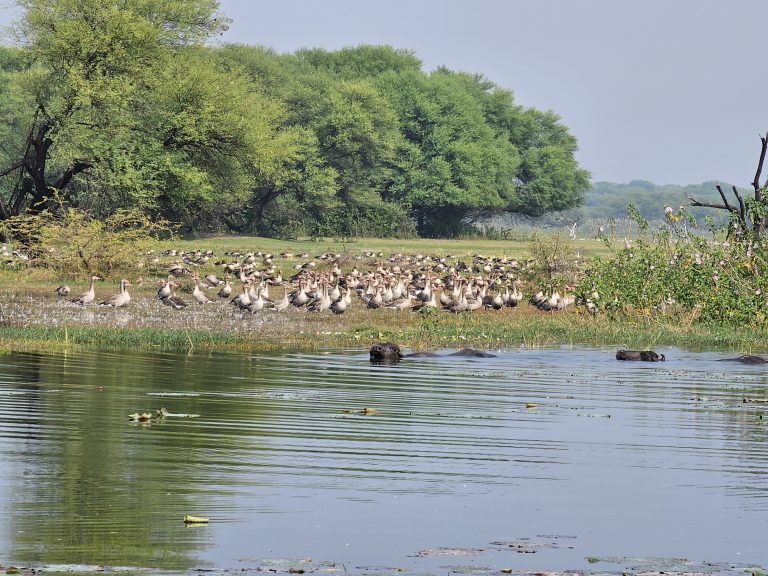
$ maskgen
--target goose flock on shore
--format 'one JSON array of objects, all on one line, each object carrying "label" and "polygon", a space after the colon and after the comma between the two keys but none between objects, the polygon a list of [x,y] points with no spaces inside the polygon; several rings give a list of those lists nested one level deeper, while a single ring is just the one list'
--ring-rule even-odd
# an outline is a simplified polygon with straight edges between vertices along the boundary
[{"label": "goose flock on shore", "polygon": [[[344,263],[356,264],[347,272],[341,271],[341,254],[321,254],[310,260],[307,254],[294,255],[286,252],[278,255],[285,260],[305,260],[292,265],[295,273],[286,279],[275,265],[276,256],[259,252],[227,252],[228,259],[215,262],[222,275],[211,273],[203,275],[197,269],[208,264],[213,255],[211,251],[186,252],[173,250],[164,252],[161,256],[173,258],[172,262],[163,264],[159,257],[154,263],[167,273],[156,292],[157,301],[178,311],[192,304],[209,305],[224,301],[238,309],[256,314],[264,310],[280,312],[292,307],[310,311],[342,314],[352,306],[400,311],[420,311],[426,309],[440,309],[455,313],[470,312],[481,309],[498,310],[517,307],[524,299],[520,277],[531,262],[474,256],[470,264],[460,261],[450,265],[448,257],[396,254],[388,258],[369,252],[357,257],[347,257]],[[549,284],[530,297],[527,301],[539,310],[553,312],[563,310],[575,302],[571,286]],[[56,298],[83,306],[96,302],[95,283],[100,277],[92,275],[88,290],[76,298],[68,299],[70,288],[64,284],[56,289]],[[98,304],[117,308],[126,306],[132,301],[128,289],[132,284],[128,279],[122,279],[118,293]],[[183,277],[191,278],[184,286],[191,299],[177,295]],[[362,270],[365,261],[372,263],[368,270]]]}]

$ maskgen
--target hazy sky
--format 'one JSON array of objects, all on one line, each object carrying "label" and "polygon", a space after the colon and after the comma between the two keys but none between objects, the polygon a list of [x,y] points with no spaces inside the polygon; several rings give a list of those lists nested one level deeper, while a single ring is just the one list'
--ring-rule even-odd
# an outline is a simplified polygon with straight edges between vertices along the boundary
[{"label": "hazy sky", "polygon": [[[768,131],[768,82],[765,31],[768,20],[768,0],[439,0],[221,0],[221,8],[233,21],[229,30],[219,41],[267,45],[285,53],[304,47],[322,47],[330,50],[361,44],[385,44],[414,50],[428,71],[442,64],[450,69],[480,73],[504,88],[512,90],[518,103],[556,111],[579,141],[579,162],[592,172],[593,180],[626,181],[643,178],[658,183],[688,184],[717,179],[748,186],[754,176],[760,144],[759,135]],[[13,1],[0,0],[0,17],[7,18],[8,11],[1,9]]]}]

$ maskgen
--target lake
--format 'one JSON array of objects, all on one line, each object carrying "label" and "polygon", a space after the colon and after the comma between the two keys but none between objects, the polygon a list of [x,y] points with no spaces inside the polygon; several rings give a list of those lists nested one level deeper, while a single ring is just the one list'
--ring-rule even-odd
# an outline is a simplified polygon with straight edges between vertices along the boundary
[{"label": "lake", "polygon": [[[728,354],[665,349],[666,363],[627,363],[614,360],[615,349],[570,348],[498,350],[496,359],[406,359],[397,365],[370,365],[366,350],[275,355],[193,352],[189,354],[111,351],[54,354],[6,353],[0,356],[0,564],[59,570],[115,569],[183,573],[195,570],[305,572],[446,574],[573,570],[618,573],[643,570],[714,571],[742,573],[745,567],[768,565],[768,416],[768,367],[717,361]],[[172,415],[143,422],[129,421],[129,414],[153,413],[162,406]],[[185,514],[210,518],[209,524],[184,524]]]}]

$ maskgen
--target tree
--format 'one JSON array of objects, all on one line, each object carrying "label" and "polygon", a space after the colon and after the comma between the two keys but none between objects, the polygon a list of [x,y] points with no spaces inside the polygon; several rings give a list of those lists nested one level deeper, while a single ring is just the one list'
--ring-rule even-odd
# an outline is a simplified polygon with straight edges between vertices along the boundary
[{"label": "tree", "polygon": [[132,129],[131,107],[136,104],[144,86],[180,47],[199,43],[227,25],[217,11],[218,3],[214,0],[25,0],[17,0],[24,13],[16,29],[28,64],[10,79],[18,96],[3,101],[5,115],[9,106],[21,105],[13,117],[23,139],[0,170],[0,176],[13,176],[13,182],[0,200],[0,216],[6,218],[27,208],[38,213],[57,190],[68,197],[78,176],[110,163],[109,148],[102,145],[106,136]]},{"label": "tree", "polygon": [[519,161],[517,150],[506,140],[497,136],[485,120],[482,104],[463,86],[463,80],[441,70],[428,76],[410,71],[402,73],[390,73],[377,78],[377,85],[392,103],[400,118],[402,132],[407,142],[399,156],[397,172],[387,186],[387,194],[409,206],[420,234],[428,236],[455,236],[463,232],[466,222],[503,209],[514,195],[514,175]]}]

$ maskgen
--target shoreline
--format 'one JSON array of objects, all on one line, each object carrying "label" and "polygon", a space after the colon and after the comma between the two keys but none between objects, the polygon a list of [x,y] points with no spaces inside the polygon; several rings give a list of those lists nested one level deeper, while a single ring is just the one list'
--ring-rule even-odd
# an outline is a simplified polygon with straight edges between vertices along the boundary
[{"label": "shoreline", "polygon": [[501,311],[482,310],[457,314],[441,311],[423,314],[408,311],[370,310],[355,305],[342,316],[295,309],[278,312],[267,310],[254,314],[238,312],[225,302],[202,306],[194,305],[179,311],[164,307],[150,296],[137,296],[128,308],[116,309],[91,305],[83,307],[66,303],[42,301],[34,297],[15,298],[4,290],[0,295],[0,351],[52,351],[79,348],[139,349],[173,351],[206,350],[251,351],[312,351],[350,349],[366,350],[375,342],[390,341],[414,350],[472,347],[491,350],[502,348],[547,348],[571,345],[622,347],[640,349],[671,347],[744,353],[764,352],[768,331],[752,329],[702,325],[683,320],[673,324],[649,318],[624,319],[596,318],[571,310],[554,313],[541,312],[527,304]]}]

